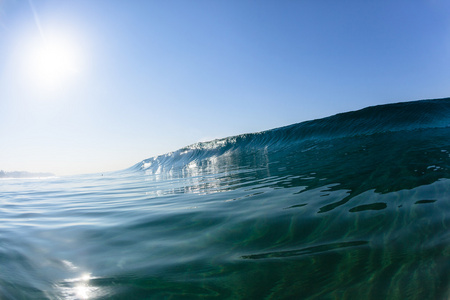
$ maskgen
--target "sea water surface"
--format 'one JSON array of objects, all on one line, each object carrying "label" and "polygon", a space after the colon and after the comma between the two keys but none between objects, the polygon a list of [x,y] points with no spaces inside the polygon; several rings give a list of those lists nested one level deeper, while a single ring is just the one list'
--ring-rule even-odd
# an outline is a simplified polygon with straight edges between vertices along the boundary
[{"label": "sea water surface", "polygon": [[0,299],[448,299],[450,291],[450,98],[393,104],[373,107],[258,133],[248,134],[192,145],[164,155],[147,159],[125,170],[108,173],[55,178],[0,180]]}]

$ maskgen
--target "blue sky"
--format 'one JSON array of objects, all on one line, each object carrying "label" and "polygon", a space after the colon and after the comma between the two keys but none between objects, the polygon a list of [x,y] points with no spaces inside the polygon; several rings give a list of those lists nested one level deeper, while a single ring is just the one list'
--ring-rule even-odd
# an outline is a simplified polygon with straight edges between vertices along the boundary
[{"label": "blue sky", "polygon": [[[110,1],[2,0],[0,7],[0,169],[51,172],[61,175],[110,171],[128,167],[146,158],[171,151],[192,143],[244,133],[260,131],[379,104],[450,96],[450,2],[442,0],[418,1],[145,1]],[[43,58],[38,45],[51,43],[58,49]],[[51,76],[47,74],[61,62],[68,63]]]}]

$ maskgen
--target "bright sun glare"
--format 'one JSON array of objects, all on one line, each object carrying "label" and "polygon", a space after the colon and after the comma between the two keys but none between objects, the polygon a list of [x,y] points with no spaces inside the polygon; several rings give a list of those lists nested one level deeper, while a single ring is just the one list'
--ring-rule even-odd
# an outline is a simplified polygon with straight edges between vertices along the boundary
[{"label": "bright sun glare", "polygon": [[80,46],[73,32],[64,30],[62,24],[53,24],[45,23],[43,27],[32,0],[29,0],[30,9],[34,17],[33,23],[31,23],[30,31],[21,38],[20,57],[22,64],[22,70],[25,77],[37,90],[60,90],[73,81],[81,69],[82,58],[80,54]]},{"label": "bright sun glare", "polygon": [[22,69],[27,81],[37,91],[60,91],[65,89],[69,84],[74,83],[81,71],[83,59],[80,50],[80,45],[74,42],[77,41],[70,34],[48,34],[45,38],[41,36],[28,37],[23,40],[25,43],[21,50],[21,54],[23,65]]},{"label": "bright sun glare", "polygon": [[27,68],[31,80],[41,88],[50,89],[58,89],[69,82],[75,77],[79,71],[80,63],[80,57],[76,50],[76,47],[66,38],[50,37],[45,40],[42,38],[35,42],[28,50],[29,50]]}]

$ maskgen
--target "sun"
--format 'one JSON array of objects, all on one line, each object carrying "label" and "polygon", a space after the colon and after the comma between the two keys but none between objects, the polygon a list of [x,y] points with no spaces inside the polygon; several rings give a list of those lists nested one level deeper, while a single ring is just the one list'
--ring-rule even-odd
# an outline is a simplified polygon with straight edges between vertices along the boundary
[{"label": "sun", "polygon": [[45,41],[35,49],[35,56],[32,62],[31,68],[37,79],[46,85],[53,86],[60,84],[77,73],[77,57],[70,44],[64,41],[58,40],[51,40],[49,41]]},{"label": "sun", "polygon": [[69,37],[61,36],[49,36],[47,37],[40,37],[34,40],[27,49],[27,58],[26,69],[30,80],[37,88],[48,90],[55,90],[64,88],[68,84],[80,73],[82,61],[79,48]]}]

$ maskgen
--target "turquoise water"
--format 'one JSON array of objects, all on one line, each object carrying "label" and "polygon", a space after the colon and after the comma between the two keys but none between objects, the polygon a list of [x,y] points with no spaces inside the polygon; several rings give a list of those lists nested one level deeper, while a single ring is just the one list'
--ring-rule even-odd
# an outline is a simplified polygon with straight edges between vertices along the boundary
[{"label": "turquoise water", "polygon": [[192,145],[174,152],[145,160],[125,170],[110,173],[39,179],[0,179],[0,299],[447,299],[450,295],[450,167],[450,98],[379,106],[253,134],[249,134]]}]

